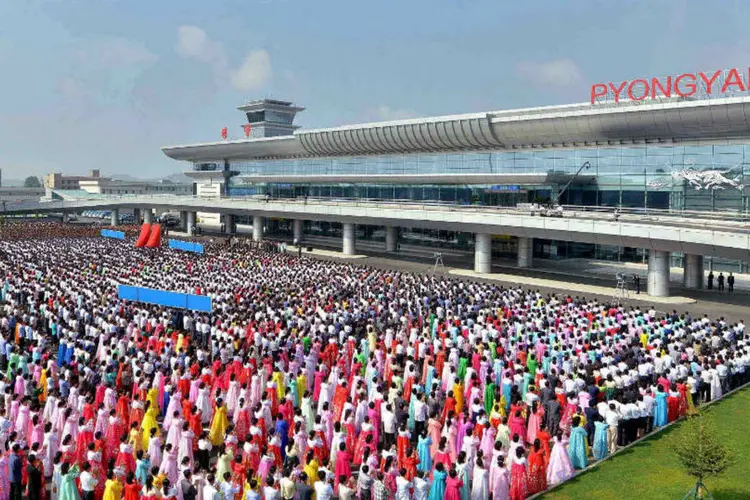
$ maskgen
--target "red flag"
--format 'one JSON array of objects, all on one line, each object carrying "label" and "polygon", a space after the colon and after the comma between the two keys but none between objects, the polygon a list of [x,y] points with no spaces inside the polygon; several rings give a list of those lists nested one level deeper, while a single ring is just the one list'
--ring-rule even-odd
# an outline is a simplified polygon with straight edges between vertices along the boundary
[{"label": "red flag", "polygon": [[245,124],[243,127],[243,128],[246,138],[249,137],[250,133],[251,133],[252,127],[250,124]]},{"label": "red flag", "polygon": [[221,129],[221,135],[222,139],[227,139],[228,131],[227,127],[225,127]]}]

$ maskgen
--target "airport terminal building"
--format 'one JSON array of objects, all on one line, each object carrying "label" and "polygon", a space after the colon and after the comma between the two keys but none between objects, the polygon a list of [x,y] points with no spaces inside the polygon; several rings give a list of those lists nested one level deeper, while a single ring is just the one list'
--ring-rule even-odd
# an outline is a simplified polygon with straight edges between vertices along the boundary
[{"label": "airport terminal building", "polygon": [[[208,197],[265,196],[276,198],[309,198],[385,200],[464,205],[492,205],[513,206],[526,203],[619,207],[637,209],[747,213],[750,207],[750,97],[746,96],[665,97],[646,100],[593,101],[589,103],[487,112],[352,125],[320,129],[300,129],[293,123],[297,113],[304,110],[290,102],[264,99],[240,107],[246,118],[235,130],[238,140],[228,136],[216,142],[164,147],[166,156],[191,163],[188,174],[195,180],[195,194]],[[644,262],[645,250],[535,238],[532,246],[534,258],[589,258]],[[436,231],[414,227],[399,229],[404,241],[470,248],[473,244],[471,233]],[[493,256],[513,256],[518,252],[516,239],[495,234],[492,245]],[[337,235],[342,230],[337,224],[306,221],[305,232]],[[292,234],[291,220],[266,221],[266,233]],[[383,228],[357,226],[357,238],[384,238]],[[717,260],[709,264],[741,272],[743,263]],[[673,265],[680,265],[681,254],[672,254]]]}]

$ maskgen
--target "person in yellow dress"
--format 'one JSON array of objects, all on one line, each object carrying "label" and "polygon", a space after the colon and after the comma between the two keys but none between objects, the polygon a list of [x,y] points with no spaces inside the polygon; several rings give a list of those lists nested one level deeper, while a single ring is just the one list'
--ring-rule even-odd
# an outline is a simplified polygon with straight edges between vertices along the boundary
[{"label": "person in yellow dress", "polygon": [[209,433],[209,439],[213,446],[219,446],[224,442],[226,430],[228,426],[227,409],[221,398],[216,401],[216,406]]},{"label": "person in yellow dress", "polygon": [[41,393],[39,396],[39,401],[43,403],[47,400],[47,389],[48,391],[47,382],[47,369],[43,369],[42,368],[38,386],[41,388]]},{"label": "person in yellow dress", "polygon": [[277,370],[272,373],[272,380],[276,383],[277,395],[279,401],[283,401],[285,393],[286,388],[283,375],[280,371]]},{"label": "person in yellow dress", "polygon": [[151,429],[155,427],[157,436],[159,433],[159,428],[157,420],[158,411],[155,406],[152,406],[149,399],[145,404],[145,413],[141,425],[141,450],[148,450],[151,434]]},{"label": "person in yellow dress", "polygon": [[317,460],[313,452],[309,451],[307,458],[307,462],[304,468],[304,471],[308,478],[308,484],[312,487],[317,479],[317,474],[319,467]]},{"label": "person in yellow dress", "polygon": [[122,496],[123,486],[119,479],[115,475],[113,470],[109,469],[107,473],[107,480],[105,484],[105,490],[103,496],[103,500],[121,500]]},{"label": "person in yellow dress", "polygon": [[146,400],[151,403],[151,407],[157,409],[158,412],[159,407],[157,399],[158,397],[158,392],[157,388],[152,388],[148,391]]},{"label": "person in yellow dress", "polygon": [[[304,372],[300,371],[298,376],[297,377],[297,389],[299,393],[301,396],[307,389],[307,378]],[[300,397],[300,401],[302,399],[300,395]]]},{"label": "person in yellow dress", "polygon": [[[133,455],[135,459],[137,451],[141,450],[143,442],[141,434],[139,430],[136,422],[134,422],[131,427],[128,437],[128,441],[133,447]],[[149,439],[150,441],[150,434]]]},{"label": "person in yellow dress", "polygon": [[456,378],[457,382],[453,386],[453,392],[454,398],[456,402],[456,414],[459,415],[461,414],[464,406],[464,392],[463,385]]}]

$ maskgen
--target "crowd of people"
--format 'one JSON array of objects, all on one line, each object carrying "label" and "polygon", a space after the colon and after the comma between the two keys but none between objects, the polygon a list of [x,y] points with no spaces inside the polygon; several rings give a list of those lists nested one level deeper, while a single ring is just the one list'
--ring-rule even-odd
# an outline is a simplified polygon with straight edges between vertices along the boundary
[{"label": "crowd of people", "polygon": [[[605,304],[582,298],[336,262],[327,262],[242,243],[207,245],[203,255],[164,249],[135,249],[132,242],[66,233],[67,225],[41,232],[30,224],[12,229],[15,239],[0,239],[0,498],[105,499],[253,500],[328,499],[522,499],[571,478],[577,471],[749,380],[750,351],[743,322]],[[211,296],[213,313],[207,314],[121,300],[116,293],[119,283]]]}]

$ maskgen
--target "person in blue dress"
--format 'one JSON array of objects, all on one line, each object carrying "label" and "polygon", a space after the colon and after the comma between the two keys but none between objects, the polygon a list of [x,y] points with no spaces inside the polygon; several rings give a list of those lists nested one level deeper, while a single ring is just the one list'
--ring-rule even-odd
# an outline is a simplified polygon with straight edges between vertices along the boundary
[{"label": "person in blue dress", "polygon": [[661,385],[657,385],[657,392],[655,398],[655,408],[654,412],[653,425],[655,428],[665,426],[668,422],[668,414],[667,395]]},{"label": "person in blue dress", "polygon": [[445,495],[446,485],[446,473],[442,462],[435,465],[435,470],[433,474],[433,481],[431,485],[428,500],[443,500]]},{"label": "person in blue dress", "polygon": [[425,473],[429,473],[432,469],[432,459],[430,451],[430,448],[432,444],[432,440],[426,428],[418,439],[417,451],[419,459],[419,464],[417,465],[417,469]]},{"label": "person in blue dress", "polygon": [[609,453],[607,440],[607,433],[608,425],[599,417],[597,421],[594,422],[595,429],[594,434],[592,454],[596,460],[600,460],[608,456]]},{"label": "person in blue dress", "polygon": [[584,469],[587,465],[587,460],[586,439],[587,434],[585,429],[580,424],[580,417],[576,415],[572,420],[572,425],[568,449],[568,453],[572,464],[575,469]]}]

